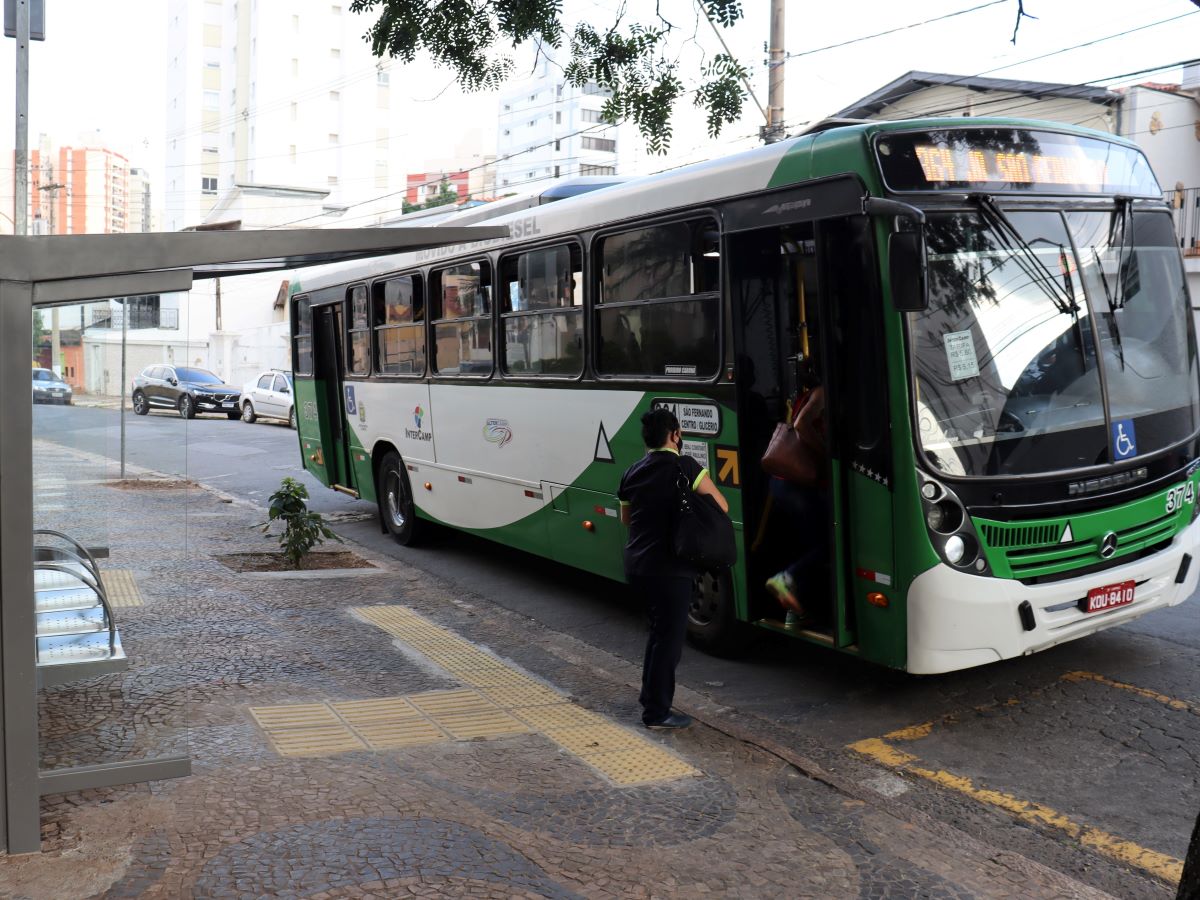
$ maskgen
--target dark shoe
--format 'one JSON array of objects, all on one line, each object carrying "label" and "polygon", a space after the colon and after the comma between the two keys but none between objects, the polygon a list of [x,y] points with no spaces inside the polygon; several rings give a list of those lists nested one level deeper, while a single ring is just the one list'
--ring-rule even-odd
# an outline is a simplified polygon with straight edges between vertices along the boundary
[{"label": "dark shoe", "polygon": [[687,728],[693,724],[693,720],[690,716],[680,713],[670,713],[664,718],[660,720],[652,722],[644,722],[644,725],[649,728],[661,728],[676,729]]}]

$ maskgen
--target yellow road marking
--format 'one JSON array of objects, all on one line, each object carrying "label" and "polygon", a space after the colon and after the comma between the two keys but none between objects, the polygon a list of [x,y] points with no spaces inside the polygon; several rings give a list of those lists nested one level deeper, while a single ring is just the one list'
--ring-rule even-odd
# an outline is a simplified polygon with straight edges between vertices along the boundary
[{"label": "yellow road marking", "polygon": [[[926,768],[919,757],[891,746],[888,741],[915,741],[929,736],[935,723],[926,722],[889,732],[882,738],[869,738],[850,744],[848,748],[889,768],[900,770],[1004,811],[1025,822],[1057,829],[1109,858],[1137,867],[1171,883],[1177,883],[1182,875],[1183,861],[1165,854],[1160,853],[1099,829],[1077,823],[1049,806],[1019,798],[1001,791],[979,787],[969,778],[945,771]],[[1110,679],[1095,673],[1079,671],[1065,674],[1060,680],[1074,683],[1090,681],[1153,700],[1176,710],[1196,712],[1197,708],[1192,704],[1154,691]],[[943,723],[956,721],[953,714],[939,720]],[[1007,706],[1016,705],[1019,701],[1012,699],[1003,702]],[[996,706],[991,703],[980,710]]]},{"label": "yellow road marking", "polygon": [[1176,710],[1200,711],[1194,704],[1156,692],[1152,690],[1113,680],[1092,672],[1077,671],[1068,673],[1062,676],[1061,680],[1072,682],[1093,681],[1117,689],[1123,690],[1158,702]]},{"label": "yellow road marking", "polygon": [[885,735],[886,739],[893,740],[914,741],[927,737],[931,733],[933,726],[933,722],[931,721],[896,730]]}]

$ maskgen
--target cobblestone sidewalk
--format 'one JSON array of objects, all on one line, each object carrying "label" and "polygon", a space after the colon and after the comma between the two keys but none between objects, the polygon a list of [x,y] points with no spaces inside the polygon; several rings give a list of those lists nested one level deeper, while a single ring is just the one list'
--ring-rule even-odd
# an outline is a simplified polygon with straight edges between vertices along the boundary
[{"label": "cobblestone sidewalk", "polygon": [[202,490],[111,488],[95,461],[60,450],[39,453],[40,464],[70,476],[71,503],[44,503],[41,525],[62,528],[112,547],[105,568],[130,571],[139,596],[116,610],[131,668],[126,672],[44,690],[40,695],[41,765],[50,768],[190,752],[195,774],[185,779],[46,797],[43,802],[43,854],[0,859],[0,897],[398,897],[409,896],[538,897],[1091,897],[1099,894],[1047,869],[944,829],[925,828],[806,776],[783,759],[703,724],[679,733],[653,734],[637,727],[636,697],[618,674],[573,653],[568,640],[475,597],[461,596],[425,572],[378,561],[377,572],[351,577],[245,577],[226,569],[215,556],[259,547],[261,512]]}]

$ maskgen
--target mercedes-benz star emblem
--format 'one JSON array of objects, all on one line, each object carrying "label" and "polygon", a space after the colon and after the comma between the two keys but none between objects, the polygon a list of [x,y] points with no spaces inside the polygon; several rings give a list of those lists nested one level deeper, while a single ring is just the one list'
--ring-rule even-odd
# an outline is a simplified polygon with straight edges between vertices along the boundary
[{"label": "mercedes-benz star emblem", "polygon": [[1118,547],[1119,542],[1118,537],[1115,533],[1110,531],[1102,537],[1099,550],[1100,556],[1104,559],[1109,559],[1114,555]]}]

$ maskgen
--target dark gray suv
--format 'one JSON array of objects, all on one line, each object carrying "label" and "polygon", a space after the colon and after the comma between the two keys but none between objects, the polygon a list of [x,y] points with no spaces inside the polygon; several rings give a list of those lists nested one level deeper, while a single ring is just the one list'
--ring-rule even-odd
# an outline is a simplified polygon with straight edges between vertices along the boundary
[{"label": "dark gray suv", "polygon": [[174,409],[183,417],[190,419],[201,413],[222,413],[232,420],[242,416],[239,404],[240,393],[238,389],[224,383],[213,373],[201,368],[163,365],[148,366],[132,382],[132,398],[134,413],[145,416],[151,408]]}]

